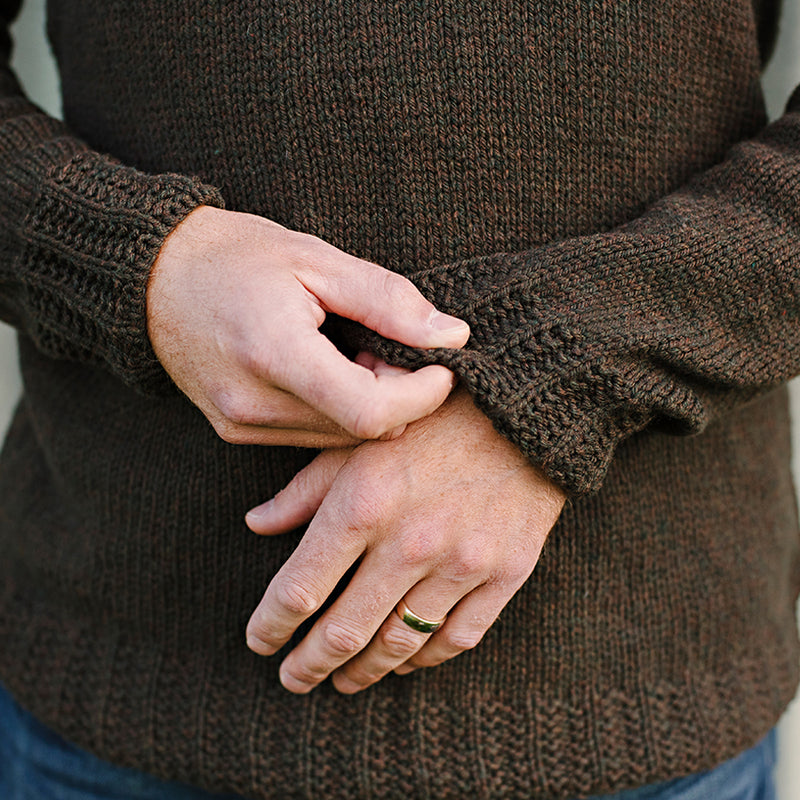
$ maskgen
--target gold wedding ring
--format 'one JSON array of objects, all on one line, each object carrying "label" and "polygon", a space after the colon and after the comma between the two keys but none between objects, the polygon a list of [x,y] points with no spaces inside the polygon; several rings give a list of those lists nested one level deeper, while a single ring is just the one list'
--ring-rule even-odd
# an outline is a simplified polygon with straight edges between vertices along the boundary
[{"label": "gold wedding ring", "polygon": [[438,620],[430,620],[420,617],[412,612],[408,607],[404,601],[401,601],[396,608],[397,614],[404,623],[413,629],[421,633],[429,634],[438,630],[444,623],[446,619],[446,615]]}]

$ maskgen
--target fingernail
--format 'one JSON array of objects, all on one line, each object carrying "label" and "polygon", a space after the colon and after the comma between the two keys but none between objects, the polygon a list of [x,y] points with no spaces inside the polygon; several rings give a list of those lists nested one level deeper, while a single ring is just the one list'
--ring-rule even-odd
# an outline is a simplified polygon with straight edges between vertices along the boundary
[{"label": "fingernail", "polygon": [[429,323],[431,327],[438,331],[445,332],[456,331],[461,332],[468,329],[468,324],[462,320],[453,316],[442,313],[434,310],[429,318]]},{"label": "fingernail", "polygon": [[409,674],[417,669],[416,667],[405,665],[400,665],[394,669],[395,674],[400,675],[405,675]]}]

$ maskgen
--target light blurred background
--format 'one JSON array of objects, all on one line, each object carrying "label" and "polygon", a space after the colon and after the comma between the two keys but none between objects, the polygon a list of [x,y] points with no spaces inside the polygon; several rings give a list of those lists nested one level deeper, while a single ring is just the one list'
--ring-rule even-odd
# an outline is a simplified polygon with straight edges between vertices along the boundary
[{"label": "light blurred background", "polygon": [[[15,45],[13,65],[29,96],[50,114],[59,115],[58,78],[44,36],[44,0],[25,0],[22,14],[13,26]],[[763,79],[770,117],[778,117],[792,90],[800,81],[800,0],[784,0],[784,10],[778,46]],[[778,778],[779,800],[799,800],[800,792],[800,703],[796,698],[780,724]],[[20,381],[17,366],[13,330],[0,322],[0,431],[4,431],[20,391]],[[800,423],[794,434],[795,474],[800,477]],[[800,385],[795,381],[792,387],[794,418],[800,422]]]}]

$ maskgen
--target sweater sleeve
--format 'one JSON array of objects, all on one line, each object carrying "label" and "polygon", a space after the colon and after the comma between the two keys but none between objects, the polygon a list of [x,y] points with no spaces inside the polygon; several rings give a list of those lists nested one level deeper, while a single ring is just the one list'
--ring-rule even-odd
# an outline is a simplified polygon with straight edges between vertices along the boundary
[{"label": "sweater sleeve", "polygon": [[651,424],[676,433],[699,433],[714,417],[800,373],[800,88],[791,98],[786,115],[754,139],[734,146],[725,161],[651,207],[642,217],[609,232],[578,237],[519,253],[501,254],[437,267],[408,275],[437,306],[469,321],[473,335],[463,351],[411,351],[362,331],[358,345],[372,347],[388,360],[411,367],[436,361],[454,369],[498,430],[570,492],[577,495],[598,490],[619,442]]},{"label": "sweater sleeve", "polygon": [[7,28],[20,6],[20,0],[0,0],[0,319],[20,328],[49,356],[101,365],[141,391],[159,391],[171,386],[153,351],[146,331],[145,294],[149,271],[167,234],[193,209],[202,204],[223,205],[218,192],[194,178],[174,174],[148,175],[91,150],[58,121],[46,115],[24,97],[9,67],[11,44]]}]

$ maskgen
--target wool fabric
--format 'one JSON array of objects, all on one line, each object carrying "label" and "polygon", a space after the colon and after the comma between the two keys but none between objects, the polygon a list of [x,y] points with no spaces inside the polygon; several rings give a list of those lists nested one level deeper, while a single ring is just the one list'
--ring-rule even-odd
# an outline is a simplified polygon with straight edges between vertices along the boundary
[{"label": "wool fabric", "polygon": [[[61,74],[65,122],[54,121],[25,99],[7,65],[11,44],[6,29],[20,2],[0,0],[0,315],[18,327],[24,391],[0,459],[0,678],[31,712],[72,741],[112,761],[212,789],[258,798],[491,798],[565,800],[644,784],[711,767],[756,742],[774,724],[796,689],[799,653],[794,612],[800,581],[797,518],[791,474],[785,381],[800,369],[800,93],[779,121],[766,126],[758,76],[778,15],[773,1],[569,2],[558,0],[441,0],[397,3],[368,0],[49,0],[48,32]],[[245,648],[244,625],[269,581],[303,533],[263,539],[247,532],[242,515],[285,485],[315,454],[303,449],[226,445],[168,379],[146,338],[145,297],[148,274],[165,238],[190,211],[203,203],[259,214],[409,276],[439,308],[469,320],[473,335],[464,350],[412,351],[338,319],[329,333],[343,348],[366,344],[399,364],[442,363],[454,370],[498,429],[571,494],[534,572],[475,649],[433,669],[387,678],[357,696],[341,696],[326,683],[306,696],[290,695],[277,682],[278,657],[262,659]]]}]

